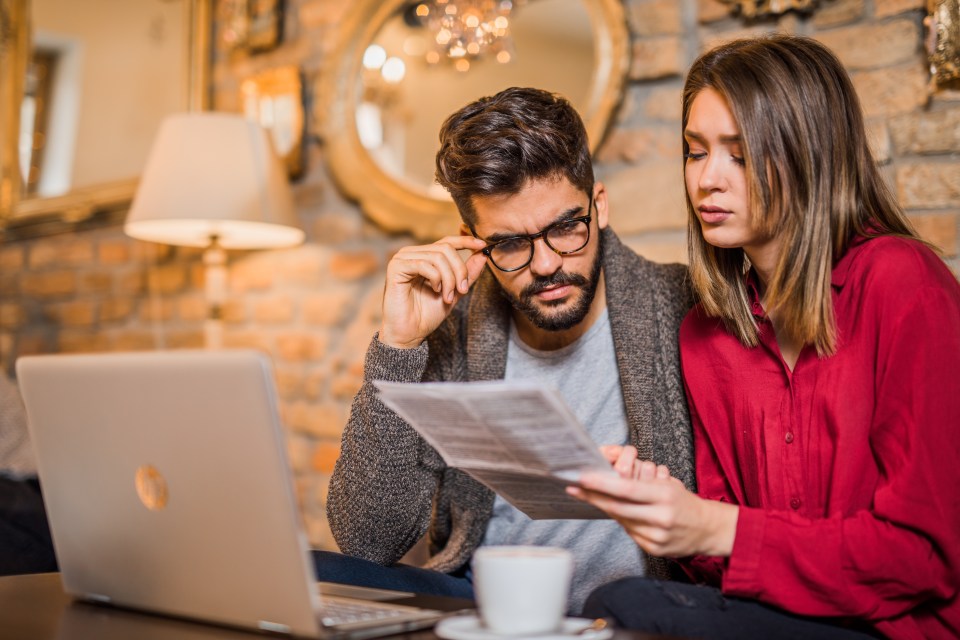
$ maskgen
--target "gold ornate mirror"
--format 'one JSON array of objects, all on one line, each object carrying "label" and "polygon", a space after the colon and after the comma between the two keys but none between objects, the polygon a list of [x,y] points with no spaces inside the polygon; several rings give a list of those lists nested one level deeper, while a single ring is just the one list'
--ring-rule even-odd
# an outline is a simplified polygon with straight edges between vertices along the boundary
[{"label": "gold ornate mirror", "polygon": [[206,96],[211,0],[141,0],[119,3],[109,0],[0,0],[0,145],[0,229],[11,235],[35,235],[59,231],[109,211],[123,210],[132,198],[139,174],[161,120],[170,113],[205,107]]},{"label": "gold ornate mirror", "polygon": [[439,129],[446,116],[471,101],[511,86],[536,86],[565,95],[583,116],[593,149],[597,149],[620,98],[629,63],[629,36],[620,0],[516,0],[486,4],[509,5],[507,44],[451,59],[445,50],[437,56],[437,40],[449,41],[427,17],[430,11],[456,4],[460,13],[484,4],[484,0],[358,0],[340,27],[334,65],[318,83],[319,111],[331,172],[344,193],[357,200],[366,214],[386,230],[406,232],[428,241],[457,231],[460,219],[448,195],[433,182],[433,166]]}]

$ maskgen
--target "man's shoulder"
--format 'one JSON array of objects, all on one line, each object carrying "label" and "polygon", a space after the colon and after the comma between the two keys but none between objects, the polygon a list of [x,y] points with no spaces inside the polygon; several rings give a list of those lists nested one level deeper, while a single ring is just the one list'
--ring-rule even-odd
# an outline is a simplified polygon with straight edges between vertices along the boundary
[{"label": "man's shoulder", "polygon": [[604,267],[607,274],[607,288],[615,293],[640,286],[647,289],[652,288],[660,295],[675,300],[687,310],[693,301],[687,266],[679,263],[658,263],[644,257],[622,242],[614,231],[608,228],[605,232],[605,250],[607,254]]}]

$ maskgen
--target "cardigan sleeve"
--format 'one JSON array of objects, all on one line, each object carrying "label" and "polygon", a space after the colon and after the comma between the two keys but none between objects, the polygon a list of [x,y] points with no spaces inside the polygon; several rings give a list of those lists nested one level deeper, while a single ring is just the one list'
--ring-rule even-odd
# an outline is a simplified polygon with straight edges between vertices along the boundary
[{"label": "cardigan sleeve", "polygon": [[442,462],[437,454],[430,456],[420,436],[404,421],[379,400],[373,381],[419,382],[427,366],[429,347],[427,342],[414,349],[397,349],[384,345],[374,336],[366,354],[363,384],[352,405],[350,417],[342,434],[341,453],[332,475],[326,510],[332,533],[342,553],[387,565],[397,562],[425,533],[429,524],[432,499],[437,489]]}]

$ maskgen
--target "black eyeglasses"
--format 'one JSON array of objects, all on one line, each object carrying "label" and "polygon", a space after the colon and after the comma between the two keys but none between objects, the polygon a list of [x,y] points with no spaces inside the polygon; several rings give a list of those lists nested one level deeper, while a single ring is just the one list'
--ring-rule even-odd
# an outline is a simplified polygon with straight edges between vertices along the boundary
[{"label": "black eyeglasses", "polygon": [[[560,256],[578,252],[586,246],[590,238],[590,223],[592,216],[588,214],[584,216],[555,222],[537,233],[506,238],[487,245],[481,250],[490,260],[497,269],[506,272],[517,271],[527,266],[533,260],[535,239],[542,238],[547,246]],[[592,196],[588,208],[588,212],[592,210]]]}]

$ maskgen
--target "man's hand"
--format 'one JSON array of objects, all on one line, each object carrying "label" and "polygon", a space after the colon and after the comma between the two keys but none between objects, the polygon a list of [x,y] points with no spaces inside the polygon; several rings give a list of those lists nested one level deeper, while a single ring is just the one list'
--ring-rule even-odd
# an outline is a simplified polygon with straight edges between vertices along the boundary
[{"label": "man's hand", "polygon": [[[379,342],[397,348],[414,348],[420,345],[444,320],[458,300],[466,293],[482,272],[487,258],[479,251],[485,246],[484,241],[471,236],[449,236],[429,245],[406,247],[397,252],[388,264],[383,304],[383,318],[379,333]],[[464,261],[456,251],[466,249],[472,254]]]},{"label": "man's hand", "polygon": [[[567,487],[568,493],[597,507],[619,522],[635,542],[646,552],[654,556],[677,557],[700,555],[727,557],[732,553],[739,510],[736,505],[703,499],[687,490],[678,479],[666,476],[651,462],[637,460],[633,451],[634,463],[625,475],[627,453],[622,451],[603,451],[609,460],[614,457],[613,464],[620,477],[592,474],[586,474],[580,478],[580,487]],[[615,447],[603,447],[610,450]]]}]

